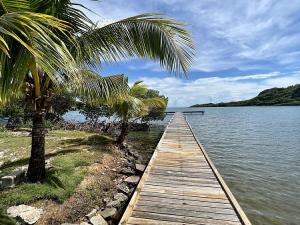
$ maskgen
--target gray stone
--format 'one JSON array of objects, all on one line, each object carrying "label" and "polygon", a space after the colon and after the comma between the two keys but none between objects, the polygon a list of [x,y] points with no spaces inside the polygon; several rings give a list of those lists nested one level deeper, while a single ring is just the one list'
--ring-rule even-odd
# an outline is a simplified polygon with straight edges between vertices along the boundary
[{"label": "gray stone", "polygon": [[107,197],[102,200],[106,203],[106,204],[111,201],[111,198]]},{"label": "gray stone", "polygon": [[118,185],[117,188],[118,190],[128,195],[129,193],[130,195],[130,190],[126,184],[124,183],[122,183]]},{"label": "gray stone", "polygon": [[128,198],[125,194],[121,193],[117,193],[114,197],[114,200],[119,200],[121,202],[127,201],[128,199]]},{"label": "gray stone", "polygon": [[135,164],[135,167],[138,172],[143,173],[146,167],[145,165],[141,164]]},{"label": "gray stone", "polygon": [[132,168],[128,167],[125,167],[121,169],[120,173],[123,174],[130,175],[134,175],[135,173],[135,172]]},{"label": "gray stone", "polygon": [[28,224],[32,224],[36,223],[43,213],[43,210],[30,206],[24,205],[20,205],[18,206],[13,206],[8,208],[7,210],[7,214],[12,217],[18,217],[23,221]]},{"label": "gray stone", "polygon": [[136,160],[135,159],[133,156],[129,155],[127,155],[127,159],[129,160],[130,164],[131,167],[134,168],[134,163],[132,163]]},{"label": "gray stone", "polygon": [[124,159],[123,157],[122,162],[123,167],[127,167],[134,168],[134,163],[132,163],[129,159],[125,158]]},{"label": "gray stone", "polygon": [[117,209],[115,208],[106,208],[106,209],[100,212],[99,214],[105,219],[109,218],[113,218],[117,213]]},{"label": "gray stone", "polygon": [[125,182],[126,182],[130,184],[138,184],[139,180],[140,180],[140,176],[131,176],[127,178],[126,177]]},{"label": "gray stone", "polygon": [[129,193],[132,194],[134,192],[134,188],[131,188]]},{"label": "gray stone", "polygon": [[2,177],[1,180],[2,182],[1,187],[4,188],[13,187],[17,184],[24,180],[26,172],[26,169],[24,169],[20,170],[12,171],[12,173],[8,175]]},{"label": "gray stone", "polygon": [[97,214],[97,209],[93,209],[90,213],[86,215],[87,219],[88,217],[89,219]]},{"label": "gray stone", "polygon": [[91,225],[89,223],[85,222],[81,222],[80,225]]},{"label": "gray stone", "polygon": [[1,178],[1,188],[5,188],[14,187],[14,178],[11,176],[5,176]]},{"label": "gray stone", "polygon": [[111,201],[105,206],[113,208],[114,207],[119,208],[121,206],[121,202],[118,200],[113,200],[115,201]]},{"label": "gray stone", "polygon": [[60,225],[78,225],[80,224],[68,223],[64,223],[62,224]]},{"label": "gray stone", "polygon": [[129,154],[133,156],[133,157],[137,159],[138,157],[139,159],[139,155],[135,150],[131,149],[128,149]]},{"label": "gray stone", "polygon": [[90,222],[94,225],[108,225],[108,224],[105,220],[101,215],[99,215],[92,217],[90,220]]}]

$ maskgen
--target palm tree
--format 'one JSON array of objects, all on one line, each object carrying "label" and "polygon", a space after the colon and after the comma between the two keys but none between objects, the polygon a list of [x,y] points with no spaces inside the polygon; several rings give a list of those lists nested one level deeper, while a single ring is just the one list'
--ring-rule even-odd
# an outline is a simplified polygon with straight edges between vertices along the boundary
[{"label": "palm tree", "polygon": [[0,31],[2,35],[0,39],[1,56],[0,95],[0,103],[3,104],[10,98],[23,92],[32,104],[33,112],[32,144],[31,155],[27,175],[30,181],[34,182],[41,181],[45,178],[45,116],[47,111],[51,108],[53,93],[58,90],[66,87],[79,94],[88,96],[88,98],[106,98],[115,91],[122,87],[122,76],[117,76],[102,78],[86,68],[79,68],[68,48],[73,47],[75,43],[66,31],[70,29],[66,22],[49,15],[34,11],[31,6],[32,1],[20,0],[13,1],[9,0],[2,0],[0,6],[0,11],[2,14],[0,20]]},{"label": "palm tree", "polygon": [[129,120],[135,118],[140,118],[148,114],[150,108],[156,107],[160,108],[161,107],[165,107],[167,103],[166,99],[161,97],[155,97],[147,98],[147,93],[151,90],[146,87],[141,81],[136,81],[128,91],[127,95],[112,99],[111,106],[112,104],[112,110],[115,114],[121,121],[121,131],[119,136],[116,141],[118,145],[122,146],[125,139],[128,134],[129,128]]},{"label": "palm tree", "polygon": [[[49,26],[43,26],[47,22],[37,20],[32,30],[24,22],[16,28],[4,22],[4,27],[8,30],[21,35],[24,39],[17,40],[6,34],[4,41],[0,41],[2,50],[1,61],[1,77],[0,81],[1,93],[1,101],[8,99],[12,94],[16,94],[23,89],[32,103],[33,111],[33,123],[31,156],[27,175],[30,181],[35,182],[42,181],[45,177],[45,168],[44,145],[45,141],[44,126],[45,114],[51,105],[51,97],[57,88],[69,88],[90,98],[107,98],[125,87],[122,77],[118,76],[107,78],[99,78],[92,70],[103,62],[111,62],[130,57],[146,58],[157,61],[164,67],[174,73],[187,72],[191,64],[193,53],[193,45],[190,36],[184,28],[184,24],[171,19],[163,18],[155,14],[145,14],[129,18],[102,26],[97,26],[82,12],[84,6],[74,3],[70,0],[1,0],[0,9],[2,16],[8,14],[23,14],[36,15],[47,18]],[[57,22],[56,26],[52,25],[53,21]],[[46,28],[50,31],[48,35]]]}]

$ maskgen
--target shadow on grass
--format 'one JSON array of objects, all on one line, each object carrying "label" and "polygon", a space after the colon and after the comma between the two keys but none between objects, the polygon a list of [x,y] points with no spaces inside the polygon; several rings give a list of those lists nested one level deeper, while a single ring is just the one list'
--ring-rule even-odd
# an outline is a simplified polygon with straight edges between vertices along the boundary
[{"label": "shadow on grass", "polygon": [[[25,158],[17,160],[13,162],[5,162],[0,168],[0,170],[3,170],[12,167],[22,166],[28,164],[29,160],[29,156],[28,158]],[[65,150],[61,150],[56,152],[46,154],[45,157],[47,159],[51,157],[53,157],[64,154],[72,153],[80,151],[80,149],[69,149]]]},{"label": "shadow on grass", "polygon": [[16,223],[16,221],[7,216],[7,215],[4,211],[4,210],[0,208],[0,224],[3,225],[15,225]]},{"label": "shadow on grass", "polygon": [[46,171],[46,179],[44,183],[46,183],[55,188],[60,188],[65,189],[65,186],[61,180],[57,177],[56,173],[56,169],[51,169]]},{"label": "shadow on grass", "polygon": [[113,140],[110,138],[106,136],[100,135],[93,135],[87,138],[82,138],[70,139],[64,140],[60,143],[64,144],[68,144],[72,146],[88,145],[91,146],[101,146],[113,143]]},{"label": "shadow on grass", "polygon": [[[112,144],[113,140],[110,138],[106,136],[100,135],[93,135],[87,138],[79,138],[69,139],[61,141],[61,144],[67,144],[69,145],[64,148],[67,148],[76,147],[76,149],[65,149],[61,150],[51,153],[47,153],[45,156],[46,159],[60,155],[65,154],[77,152],[81,151],[79,147],[83,145],[89,146],[92,148],[87,150],[94,150],[99,151],[99,150],[107,152],[105,151],[109,150],[105,148],[101,148],[108,144]],[[20,159],[13,162],[5,162],[0,168],[0,170],[9,169],[7,168],[22,166],[28,164],[29,160],[29,158],[22,158],[24,159]]]}]

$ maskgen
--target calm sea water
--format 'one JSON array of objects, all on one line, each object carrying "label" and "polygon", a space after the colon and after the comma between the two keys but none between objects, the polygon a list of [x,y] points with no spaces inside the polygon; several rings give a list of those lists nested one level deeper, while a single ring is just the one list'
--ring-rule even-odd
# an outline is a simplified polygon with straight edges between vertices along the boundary
[{"label": "calm sea water", "polygon": [[[205,110],[205,115],[188,115],[187,117],[198,139],[205,147],[209,155],[251,221],[255,225],[300,225],[300,107],[235,107],[233,108],[200,108]],[[190,109],[176,109],[177,111],[184,110],[200,110],[196,108]]]},{"label": "calm sea water", "polygon": [[[300,107],[236,107],[232,108],[200,108],[205,111],[205,115],[186,115],[198,139],[205,147],[210,157],[223,177],[240,204],[253,224],[254,225],[300,225]],[[71,112],[65,116],[72,120],[83,121],[84,117],[77,112]],[[199,108],[170,108],[169,111],[178,111],[199,110]],[[164,124],[172,117],[167,115]]]}]

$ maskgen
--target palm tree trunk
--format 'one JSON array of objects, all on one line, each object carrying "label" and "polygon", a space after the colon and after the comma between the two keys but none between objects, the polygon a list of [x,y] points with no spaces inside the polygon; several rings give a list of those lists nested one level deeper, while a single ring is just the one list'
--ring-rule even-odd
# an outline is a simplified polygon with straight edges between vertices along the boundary
[{"label": "palm tree trunk", "polygon": [[124,143],[125,139],[129,132],[129,125],[128,121],[123,121],[121,125],[121,132],[117,140],[117,143],[118,145],[122,145]]},{"label": "palm tree trunk", "polygon": [[31,155],[28,168],[27,177],[30,182],[42,182],[45,178],[45,110],[41,108],[40,109],[36,109],[33,113],[33,119],[32,136],[32,140]]}]

